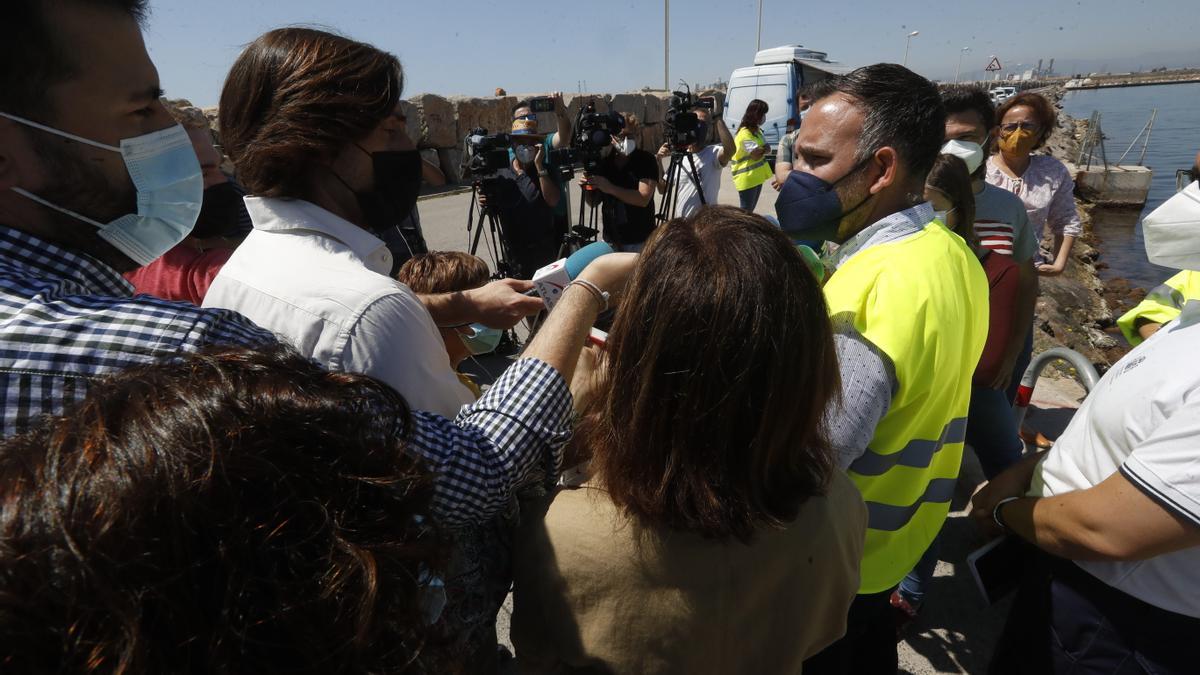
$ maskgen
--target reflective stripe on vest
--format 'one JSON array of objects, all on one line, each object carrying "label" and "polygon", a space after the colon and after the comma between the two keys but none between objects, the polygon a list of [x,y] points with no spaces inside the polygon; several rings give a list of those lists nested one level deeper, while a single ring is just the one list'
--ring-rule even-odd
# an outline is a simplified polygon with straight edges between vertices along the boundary
[{"label": "reflective stripe on vest", "polygon": [[967,419],[962,417],[950,421],[943,429],[941,434],[937,440],[915,439],[898,452],[887,454],[880,454],[868,449],[865,454],[851,465],[850,470],[865,476],[875,476],[882,475],[895,466],[928,467],[932,461],[935,454],[948,444],[956,444],[965,442]]},{"label": "reflective stripe on vest", "polygon": [[749,166],[734,170],[731,172],[731,176],[736,176],[740,174],[755,170],[756,169],[767,164],[766,159],[759,159],[756,163]]},{"label": "reflective stripe on vest", "polygon": [[943,526],[960,468],[972,376],[987,337],[989,286],[984,272],[970,249],[936,220],[914,235],[861,249],[832,274],[824,288],[831,317],[848,317],[852,328],[892,363],[897,384],[888,410],[876,427],[867,452],[853,463],[848,472],[867,505],[869,517],[861,571],[860,593],[878,593],[894,587],[915,565]]},{"label": "reflective stripe on vest", "polygon": [[1147,293],[1143,301],[1123,315],[1117,321],[1117,325],[1131,345],[1136,346],[1144,341],[1138,331],[1139,321],[1162,324],[1168,323],[1178,317],[1187,301],[1200,299],[1200,272],[1190,271],[1182,271]]}]

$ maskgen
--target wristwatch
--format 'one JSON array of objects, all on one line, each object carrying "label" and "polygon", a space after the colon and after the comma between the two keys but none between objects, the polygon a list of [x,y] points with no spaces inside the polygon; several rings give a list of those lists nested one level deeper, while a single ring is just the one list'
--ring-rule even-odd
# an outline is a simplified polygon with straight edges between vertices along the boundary
[{"label": "wristwatch", "polygon": [[1010,529],[1007,525],[1002,516],[1001,510],[1003,506],[1014,501],[1021,499],[1021,497],[1009,497],[999,501],[993,509],[992,516],[995,523],[1004,531],[1010,531]]},{"label": "wristwatch", "polygon": [[539,168],[538,173],[539,177],[549,177],[551,173],[547,170],[543,168]]}]

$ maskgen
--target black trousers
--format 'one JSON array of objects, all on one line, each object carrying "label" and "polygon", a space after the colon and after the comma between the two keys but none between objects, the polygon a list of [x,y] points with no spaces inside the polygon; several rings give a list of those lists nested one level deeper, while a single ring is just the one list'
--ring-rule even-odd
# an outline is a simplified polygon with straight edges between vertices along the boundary
[{"label": "black trousers", "polygon": [[1053,673],[1057,675],[1131,675],[1138,674],[1169,675],[1200,672],[1196,656],[1196,641],[1200,639],[1200,619],[1177,614],[1146,603],[1108,585],[1070,562],[1046,557],[1041,564],[1042,575],[1027,575],[1015,601],[990,669],[992,673]]},{"label": "black trousers", "polygon": [[895,622],[889,600],[892,592],[891,588],[883,593],[857,595],[849,610],[846,636],[804,662],[804,675],[895,675],[898,668]]}]

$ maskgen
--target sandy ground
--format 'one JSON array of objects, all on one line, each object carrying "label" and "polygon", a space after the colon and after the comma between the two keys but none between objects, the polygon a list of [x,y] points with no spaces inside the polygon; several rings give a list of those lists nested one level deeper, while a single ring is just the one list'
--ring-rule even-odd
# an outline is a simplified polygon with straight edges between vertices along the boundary
[{"label": "sandy ground", "polygon": [[[921,614],[907,629],[904,640],[899,644],[900,672],[914,675],[932,673],[982,673],[1008,610],[1007,601],[992,607],[985,606],[965,565],[966,555],[983,544],[963,510],[972,491],[982,480],[982,474],[973,455],[968,451],[951,515],[945,526],[941,561]],[[459,190],[423,198],[419,204],[423,228],[430,250],[468,250],[470,242],[466,229],[470,193]],[[1043,378],[1039,383],[1027,422],[1053,438],[1061,432],[1084,393],[1074,381]],[[738,198],[728,171],[724,171],[718,203],[738,205]],[[756,212],[773,216],[776,193],[768,186],[764,187]],[[512,596],[499,616],[498,633],[502,642],[507,645]],[[482,379],[497,375],[504,366],[504,359],[493,357],[478,364],[486,371]],[[577,219],[579,198],[577,186],[572,192],[573,221]],[[477,254],[493,263],[494,257],[482,245]]]}]

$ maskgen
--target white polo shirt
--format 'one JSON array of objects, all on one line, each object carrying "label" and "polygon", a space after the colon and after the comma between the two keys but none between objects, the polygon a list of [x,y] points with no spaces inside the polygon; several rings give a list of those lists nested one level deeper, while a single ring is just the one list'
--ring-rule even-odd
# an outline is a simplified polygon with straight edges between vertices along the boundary
[{"label": "white polo shirt", "polygon": [[388,276],[393,258],[382,241],[365,230],[307,201],[249,197],[245,199],[254,228],[216,277],[204,299],[204,306],[233,309],[295,346],[301,352],[334,371],[361,373],[377,378],[396,389],[414,409],[429,411],[453,419],[463,405],[475,399],[455,374],[439,332],[426,308],[409,288]]},{"label": "white polo shirt", "polygon": [[[1200,302],[1194,300],[1184,307],[1183,314],[1115,364],[1085,401],[1057,443],[1035,473],[1030,495],[1051,496],[1093,487],[1117,471],[1161,505],[1200,529]],[[1079,566],[1109,585],[1153,605],[1180,614],[1200,618],[1200,546],[1136,562],[1077,562]]]}]

